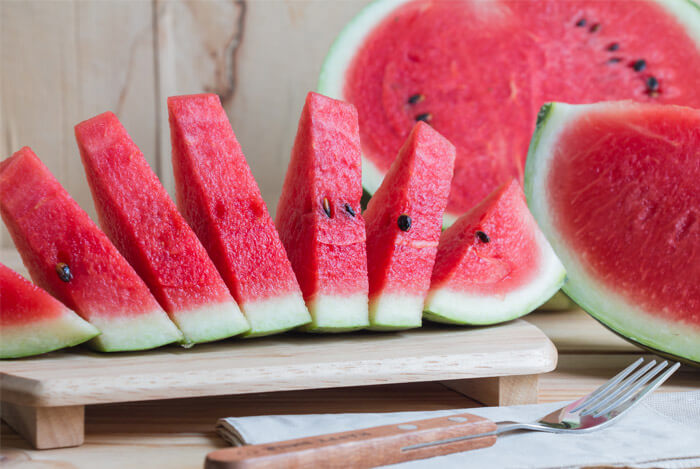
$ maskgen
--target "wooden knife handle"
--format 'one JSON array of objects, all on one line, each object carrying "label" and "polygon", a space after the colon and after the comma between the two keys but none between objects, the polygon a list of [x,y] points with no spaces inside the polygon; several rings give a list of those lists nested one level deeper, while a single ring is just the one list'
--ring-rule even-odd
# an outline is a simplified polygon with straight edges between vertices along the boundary
[{"label": "wooden knife handle", "polygon": [[[207,455],[205,469],[278,468],[367,468],[492,446],[496,440],[496,424],[489,420],[470,414],[460,414],[437,418],[376,427],[265,444],[243,446],[213,451]],[[473,438],[412,448],[410,446],[473,435]]]}]

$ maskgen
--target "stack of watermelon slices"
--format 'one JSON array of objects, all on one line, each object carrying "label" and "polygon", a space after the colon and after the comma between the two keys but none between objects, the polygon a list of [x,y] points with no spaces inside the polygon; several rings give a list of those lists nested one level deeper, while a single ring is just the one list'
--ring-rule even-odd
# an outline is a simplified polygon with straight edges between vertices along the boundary
[{"label": "stack of watermelon slices", "polygon": [[[168,99],[178,210],[115,115],[107,112],[76,125],[76,138],[103,232],[82,211],[28,147],[21,150],[0,165],[0,210],[32,279],[65,305],[36,290],[33,311],[18,299],[2,313],[5,358],[40,353],[86,341],[100,351],[141,350],[176,342],[186,345],[242,335],[252,338],[297,328],[310,332],[341,332],[359,329],[390,330],[420,327],[426,294],[429,299],[429,319],[466,324],[481,324],[507,320],[530,311],[560,286],[563,272],[523,205],[522,191],[516,181],[501,189],[441,237],[441,218],[447,202],[456,148],[428,124],[419,122],[403,146],[386,179],[362,217],[360,202],[362,192],[358,114],[352,105],[312,92],[306,98],[278,210],[276,229],[217,96],[213,95],[178,96]],[[5,298],[30,297],[28,285],[11,278],[1,286],[14,292]],[[477,304],[476,310],[455,314],[445,297]],[[488,248],[479,247],[481,229],[489,231],[492,241]],[[478,307],[486,303],[499,312],[490,316]],[[476,282],[480,286],[463,298],[458,296]],[[28,340],[32,327],[42,331]],[[548,265],[553,275],[540,275]]]}]

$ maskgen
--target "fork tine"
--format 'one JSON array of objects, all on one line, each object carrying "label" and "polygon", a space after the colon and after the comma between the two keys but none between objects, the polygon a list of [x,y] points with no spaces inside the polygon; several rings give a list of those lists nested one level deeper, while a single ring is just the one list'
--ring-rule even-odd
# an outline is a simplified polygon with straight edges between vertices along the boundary
[{"label": "fork tine", "polygon": [[575,407],[568,412],[575,412],[592,402],[603,395],[611,388],[617,384],[638,367],[644,360],[644,358],[640,358],[624,369],[603,385],[602,385],[591,393],[581,402]]},{"label": "fork tine", "polygon": [[605,397],[590,406],[585,406],[580,413],[583,416],[588,415],[596,411],[601,407],[606,405],[622,393],[626,391],[637,379],[648,371],[657,363],[653,360],[644,365],[644,366],[619,383],[619,385],[611,390]]},{"label": "fork tine", "polygon": [[669,378],[681,365],[679,362],[676,362],[653,381],[644,388],[640,390],[633,395],[627,396],[627,398],[623,400],[619,400],[615,405],[608,406],[609,408],[604,409],[596,413],[593,417],[598,417],[603,414],[613,410],[617,411],[617,415],[620,415],[624,412],[638,403],[648,394],[655,390]]}]

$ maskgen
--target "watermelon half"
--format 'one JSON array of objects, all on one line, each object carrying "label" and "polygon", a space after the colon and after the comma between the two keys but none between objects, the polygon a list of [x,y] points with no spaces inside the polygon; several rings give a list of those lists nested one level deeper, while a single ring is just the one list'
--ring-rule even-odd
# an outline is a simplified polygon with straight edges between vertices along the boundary
[{"label": "watermelon half", "polygon": [[362,195],[360,149],[357,114],[353,106],[315,93],[308,93],[302,112],[276,216],[276,223],[313,320],[306,330],[321,332],[342,332],[368,326],[368,291],[365,226],[360,210],[360,200]]},{"label": "watermelon half", "polygon": [[309,322],[311,318],[306,308],[294,273],[255,180],[218,97],[212,94],[169,97],[168,102],[177,203],[185,218],[200,239],[247,319],[251,328],[246,337],[263,336],[285,331]]},{"label": "watermelon half", "polygon": [[543,107],[530,150],[526,172],[526,192],[532,212],[567,270],[568,277],[563,290],[594,317],[620,335],[645,347],[700,364],[700,111],[676,106],[644,105],[627,101],[585,105],[549,104]]},{"label": "watermelon half", "polygon": [[98,335],[99,331],[42,289],[34,285],[19,274],[0,263],[0,358],[16,358],[40,354],[82,343]]},{"label": "watermelon half", "polygon": [[414,128],[379,188],[370,201],[363,215],[365,219],[369,286],[369,309],[371,330],[387,330],[420,327],[424,301],[429,285],[442,225],[442,215],[446,204],[453,172],[455,147],[426,123],[418,122]]},{"label": "watermelon half", "polygon": [[182,334],[171,321],[152,295],[143,281],[104,234],[70,196],[29,147],[24,147],[0,164],[0,213],[33,281],[101,331],[89,344],[98,350],[109,351],[143,350],[182,340]]},{"label": "watermelon half", "polygon": [[157,300],[182,332],[188,343],[208,342],[234,336],[250,330],[247,322],[201,243],[179,212],[141,152],[113,113],[106,112],[75,126],[75,135],[101,226],[110,239],[146,283]]},{"label": "watermelon half", "polygon": [[424,318],[439,322],[480,325],[498,323],[525,315],[541,305],[561,287],[566,274],[563,267],[537,225],[528,209],[522,189],[517,181],[513,180],[497,189],[478,205],[461,217],[442,234],[432,275],[430,288],[425,303]]},{"label": "watermelon half", "polygon": [[365,8],[345,27],[332,46],[323,65],[317,91],[352,104],[358,109],[363,159],[363,185],[371,195],[376,191],[417,119],[428,122],[457,147],[453,184],[444,218],[447,226],[511,177],[522,181],[528,146],[539,108],[547,101],[587,103],[616,99],[678,104],[700,108],[700,87],[697,80],[700,67],[700,8],[689,0],[588,1],[459,0],[377,0]]}]

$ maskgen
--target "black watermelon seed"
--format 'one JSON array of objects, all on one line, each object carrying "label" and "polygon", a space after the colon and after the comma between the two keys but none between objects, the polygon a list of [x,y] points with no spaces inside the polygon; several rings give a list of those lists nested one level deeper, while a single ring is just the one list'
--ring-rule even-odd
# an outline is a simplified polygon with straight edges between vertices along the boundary
[{"label": "black watermelon seed", "polygon": [[622,61],[623,60],[619,57],[613,57],[609,59],[608,59],[607,63],[612,64],[618,63]]},{"label": "black watermelon seed", "polygon": [[68,265],[64,263],[61,262],[57,263],[55,268],[58,275],[60,279],[64,282],[70,282],[73,278],[73,276]]},{"label": "black watermelon seed", "polygon": [[412,223],[411,217],[405,214],[401,214],[398,218],[397,222],[398,226],[402,231],[406,232],[410,230]]},{"label": "black watermelon seed", "polygon": [[590,29],[590,32],[593,33],[597,32],[600,28],[600,24],[598,23],[596,23],[592,25]]},{"label": "black watermelon seed", "polygon": [[331,216],[331,210],[330,203],[327,197],[324,197],[322,201],[323,210],[330,219]]},{"label": "black watermelon seed", "polygon": [[344,206],[347,213],[348,213],[353,217],[355,217],[356,213],[353,208],[350,204],[346,203]]},{"label": "black watermelon seed", "polygon": [[426,97],[422,94],[418,93],[419,94],[415,94],[409,97],[408,102],[410,104],[416,104],[424,100],[425,98]]},{"label": "black watermelon seed", "polygon": [[415,116],[415,120],[418,121],[429,122],[432,118],[432,114],[430,113],[423,113]]},{"label": "black watermelon seed", "polygon": [[583,19],[580,19],[574,24],[578,27],[582,27],[586,25],[586,19],[582,18]]},{"label": "black watermelon seed", "polygon": [[643,71],[646,67],[646,62],[644,59],[640,59],[640,60],[635,61],[632,66],[634,70],[638,72]]},{"label": "black watermelon seed", "polygon": [[609,51],[616,51],[620,48],[619,43],[613,43],[609,45],[607,49]]},{"label": "black watermelon seed", "polygon": [[646,84],[647,88],[650,92],[657,91],[659,87],[659,83],[657,79],[653,76],[649,76],[646,81]]},{"label": "black watermelon seed", "polygon": [[484,232],[480,230],[477,230],[475,234],[478,239],[482,242],[485,243],[489,243],[490,241],[490,237]]}]

